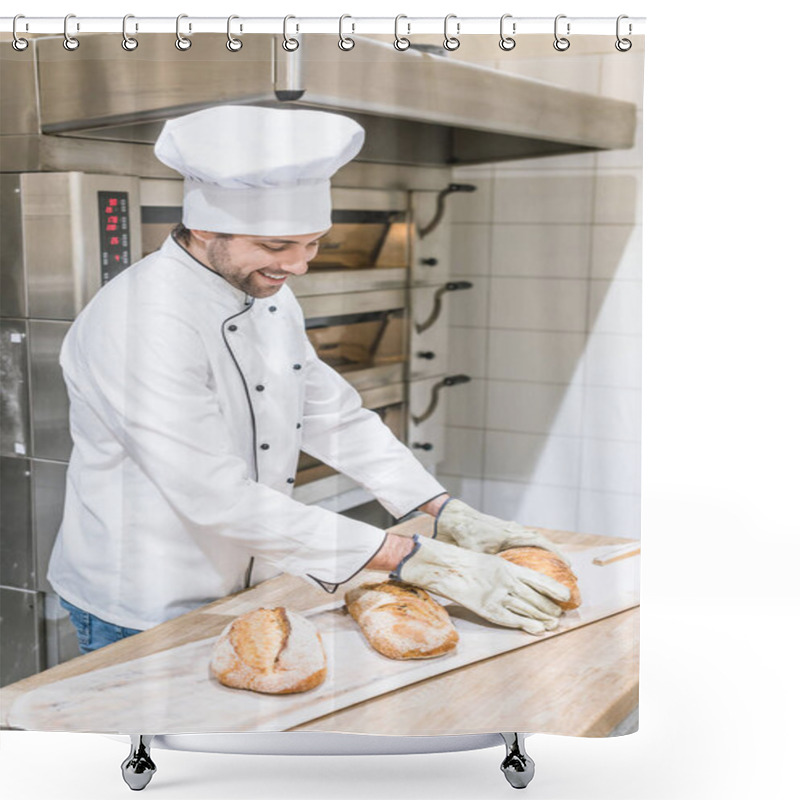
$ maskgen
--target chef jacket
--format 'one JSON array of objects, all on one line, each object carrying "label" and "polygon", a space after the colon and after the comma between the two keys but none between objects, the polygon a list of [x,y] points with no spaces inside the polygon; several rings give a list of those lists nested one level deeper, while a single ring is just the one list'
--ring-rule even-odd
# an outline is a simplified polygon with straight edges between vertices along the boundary
[{"label": "chef jacket", "polygon": [[305,333],[303,311],[287,284],[269,298],[254,299],[190,255],[170,235],[159,250],[122,272],[94,296],[70,327],[59,356],[69,395],[73,447],[68,467],[64,514],[46,574],[55,591],[69,602],[114,624],[144,630],[243,588],[252,556],[256,582],[286,571],[332,592],[366,565],[385,542],[385,530],[291,498],[300,449],[335,468],[371,492],[394,517],[401,517],[445,490],[371,410],[364,409],[356,389],[318,358]]}]

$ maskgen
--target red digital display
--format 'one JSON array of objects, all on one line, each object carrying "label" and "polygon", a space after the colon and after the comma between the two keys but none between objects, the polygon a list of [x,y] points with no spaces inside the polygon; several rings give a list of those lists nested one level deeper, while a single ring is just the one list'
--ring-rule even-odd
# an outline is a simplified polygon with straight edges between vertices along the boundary
[{"label": "red digital display", "polygon": [[116,276],[119,272],[130,264],[128,192],[114,192],[100,191],[98,195],[98,205],[100,229],[102,284]]}]

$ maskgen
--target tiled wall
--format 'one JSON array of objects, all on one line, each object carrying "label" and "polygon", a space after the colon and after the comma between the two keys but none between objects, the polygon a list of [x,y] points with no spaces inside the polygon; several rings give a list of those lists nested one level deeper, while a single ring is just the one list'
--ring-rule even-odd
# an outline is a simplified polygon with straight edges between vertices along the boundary
[{"label": "tiled wall", "polygon": [[473,281],[474,289],[450,295],[450,371],[470,373],[473,382],[448,390],[447,460],[439,466],[439,477],[452,492],[486,512],[525,523],[600,534],[636,537],[640,536],[641,314],[641,162],[643,52],[618,54],[606,38],[582,49],[576,44],[566,55],[542,50],[509,60],[498,50],[494,66],[566,86],[635,102],[639,108],[637,146],[628,151],[547,158],[458,170],[455,178],[477,184],[478,192],[451,197],[452,277]]}]

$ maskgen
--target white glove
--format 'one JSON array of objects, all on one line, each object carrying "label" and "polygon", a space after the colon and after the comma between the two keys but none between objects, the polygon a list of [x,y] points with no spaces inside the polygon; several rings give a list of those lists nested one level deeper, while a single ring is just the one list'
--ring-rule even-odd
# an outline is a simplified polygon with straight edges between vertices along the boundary
[{"label": "white glove", "polygon": [[423,588],[450,599],[492,622],[507,627],[520,628],[535,635],[555,628],[562,609],[545,595],[562,601],[570,598],[569,590],[548,576],[514,564],[496,556],[478,553],[415,534],[413,538],[418,547],[397,566],[391,577]]},{"label": "white glove", "polygon": [[477,511],[462,501],[452,497],[444,503],[436,517],[433,537],[438,541],[453,544],[477,552],[493,554],[515,547],[534,546],[551,551],[569,566],[570,561],[557,547],[538,530],[524,527],[516,522],[503,520]]}]

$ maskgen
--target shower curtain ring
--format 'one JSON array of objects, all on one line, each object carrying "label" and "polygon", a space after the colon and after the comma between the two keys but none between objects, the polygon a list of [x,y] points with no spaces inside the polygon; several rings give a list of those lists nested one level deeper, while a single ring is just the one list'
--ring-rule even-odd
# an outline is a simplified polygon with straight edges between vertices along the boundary
[{"label": "shower curtain ring", "polygon": [[[299,48],[300,44],[299,40],[288,35],[288,21],[297,19],[292,15],[288,15],[284,17],[283,30],[283,39],[282,46],[285,51],[290,52],[294,52]],[[295,28],[296,32],[299,32],[299,25],[295,24]]]},{"label": "shower curtain ring", "polygon": [[[619,15],[616,21],[616,39],[615,46],[618,51],[623,52],[629,51],[632,47],[632,43],[630,39],[620,37],[620,24],[622,19],[629,19],[628,15]],[[628,35],[632,35],[632,25],[628,22]]]},{"label": "shower curtain ring", "polygon": [[[79,45],[78,39],[71,36],[68,31],[69,20],[75,18],[76,14],[67,14],[64,19],[64,36],[63,47],[69,51],[73,51],[77,49]],[[76,22],[76,30],[79,30],[79,26]]]},{"label": "shower curtain ring", "polygon": [[[229,51],[234,52],[238,52],[243,46],[242,40],[234,37],[231,32],[231,24],[234,19],[239,19],[238,15],[232,15],[228,17],[227,24],[227,39],[226,46]],[[240,27],[240,33],[242,28]]]},{"label": "shower curtain ring", "polygon": [[[512,51],[516,45],[516,41],[510,36],[505,35],[504,28],[505,20],[513,18],[511,14],[503,14],[500,20],[500,37],[499,46],[503,51]],[[516,23],[512,21],[512,34],[516,34]]]},{"label": "shower curtain ring", "polygon": [[[343,51],[349,51],[354,48],[355,42],[352,38],[343,36],[343,24],[345,19],[352,19],[351,15],[345,14],[339,18],[339,37],[338,46]],[[354,33],[355,27],[354,23],[351,23],[351,33]]]},{"label": "shower curtain ring", "polygon": [[[410,46],[410,40],[404,37],[400,37],[399,32],[399,21],[402,19],[407,19],[407,15],[399,15],[395,17],[394,33],[395,37],[394,46],[398,51],[406,51]],[[407,23],[408,34],[410,34],[410,23]]]},{"label": "shower curtain ring", "polygon": [[23,51],[28,48],[29,43],[27,39],[18,36],[17,31],[17,21],[20,19],[25,19],[24,15],[19,14],[14,16],[12,26],[12,47],[19,52]]},{"label": "shower curtain ring", "polygon": [[[191,40],[182,35],[180,28],[181,20],[188,18],[188,14],[179,14],[176,19],[176,40],[175,44],[176,48],[182,51],[186,51],[190,48],[192,43]],[[189,25],[189,32],[191,32],[191,22]]]},{"label": "shower curtain ring", "polygon": [[[444,48],[450,51],[454,51],[458,49],[460,45],[460,40],[455,36],[449,36],[448,31],[448,23],[450,19],[457,19],[456,14],[449,14],[445,16],[444,25],[444,39],[443,44]],[[460,34],[460,22],[456,21],[456,34]]]},{"label": "shower curtain ring", "polygon": [[[554,47],[557,51],[562,52],[566,51],[570,46],[570,41],[563,36],[559,37],[558,26],[559,20],[568,18],[564,14],[560,14],[555,17],[554,26]],[[570,35],[570,23],[567,21],[566,30],[566,35]]]},{"label": "shower curtain ring", "polygon": [[[121,45],[124,50],[129,51],[135,50],[138,46],[138,40],[134,37],[129,36],[127,32],[127,21],[134,18],[134,15],[130,14],[126,14],[123,18],[122,25],[122,40]],[[138,30],[138,24],[136,24],[134,29]]]}]

